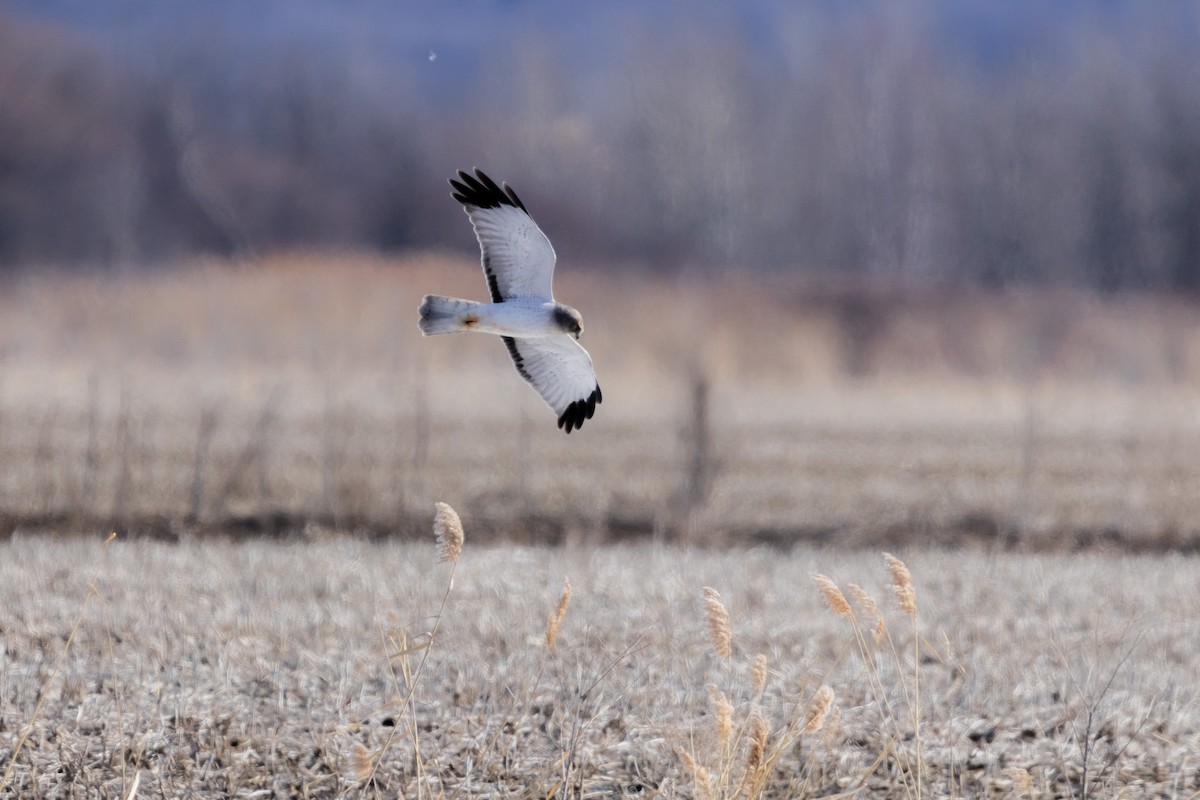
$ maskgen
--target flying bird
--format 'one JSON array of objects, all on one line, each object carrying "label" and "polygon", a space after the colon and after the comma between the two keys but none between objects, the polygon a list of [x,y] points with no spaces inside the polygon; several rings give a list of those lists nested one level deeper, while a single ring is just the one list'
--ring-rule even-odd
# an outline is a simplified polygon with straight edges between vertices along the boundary
[{"label": "flying bird", "polygon": [[453,197],[463,205],[480,244],[482,265],[492,303],[484,303],[437,295],[425,295],[419,308],[419,328],[424,335],[470,332],[492,333],[501,337],[518,371],[558,416],[558,427],[568,434],[593,416],[602,396],[589,353],[577,342],[584,329],[580,312],[553,299],[552,282],[556,257],[552,246],[511,187],[497,184],[478,168],[472,175],[460,170],[456,179],[450,179]]}]

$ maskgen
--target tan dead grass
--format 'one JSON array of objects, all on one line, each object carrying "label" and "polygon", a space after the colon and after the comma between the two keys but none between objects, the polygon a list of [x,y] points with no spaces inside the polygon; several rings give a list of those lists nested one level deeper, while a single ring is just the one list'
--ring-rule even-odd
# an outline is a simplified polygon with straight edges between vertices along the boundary
[{"label": "tan dead grass", "polygon": [[722,601],[719,593],[714,588],[703,586],[705,618],[708,626],[710,641],[714,651],[720,658],[728,660],[732,652],[732,633],[729,613]]},{"label": "tan dead grass", "polygon": [[[1174,547],[1200,541],[1200,422],[1196,416],[1197,322],[1179,303],[1139,297],[1117,309],[1092,298],[955,298],[949,309],[919,297],[880,306],[888,335],[847,342],[845,300],[791,286],[710,285],[564,272],[561,296],[584,307],[607,402],[581,437],[563,438],[494,344],[467,337],[420,341],[410,315],[425,290],[481,296],[474,264],[433,254],[394,262],[306,257],[151,275],[20,279],[0,300],[0,511],[11,537],[0,546],[0,755],[12,796],[552,796],[807,796],[1169,795],[1195,791],[1198,741],[1194,673],[1197,566],[1189,559],[996,555],[1007,544],[1064,548],[1139,540]],[[675,546],[588,547],[625,531],[724,543],[983,544],[980,553],[904,552],[905,562],[830,550],[698,552]],[[707,379],[709,467],[714,477],[703,499],[678,511],[695,454],[694,376]],[[104,519],[179,543],[119,540],[97,569],[97,543],[25,533],[92,534]],[[428,514],[436,495],[469,512],[443,518],[440,552],[452,563],[431,571]],[[394,532],[419,518],[419,545],[328,536],[328,529]],[[201,534],[296,530],[304,541],[241,543]],[[490,536],[566,542],[562,550],[475,547]],[[1056,322],[1042,340],[1027,338],[1028,322]],[[873,600],[890,587],[901,608]],[[868,373],[847,377],[848,358]]]},{"label": "tan dead grass", "polygon": [[[291,544],[115,542],[95,579],[98,540],[19,538],[0,546],[0,626],[4,631],[0,685],[0,759],[8,763],[24,725],[32,728],[7,790],[13,796],[126,795],[137,779],[140,796],[274,793],[310,797],[390,795],[543,797],[567,785],[571,794],[688,796],[700,775],[675,754],[685,751],[704,771],[713,798],[733,784],[765,797],[853,792],[860,796],[995,796],[1031,785],[1040,797],[1078,793],[1083,765],[1078,737],[1086,713],[1093,724],[1092,787],[1097,796],[1180,796],[1200,781],[1193,755],[1200,746],[1194,666],[1200,635],[1192,610],[1200,601],[1196,561],[1182,557],[1038,556],[920,553],[906,557],[921,605],[921,664],[884,654],[866,659],[805,576],[814,564],[883,590],[889,582],[878,555],[823,550],[702,552],[646,545],[590,549],[475,548],[462,551],[445,614],[438,612],[446,576],[429,574],[434,542],[374,544],[341,537]],[[755,659],[737,657],[719,672],[730,707],[725,738],[736,772],[712,768],[712,655],[706,623],[696,615],[699,582],[720,584],[736,629],[737,653],[767,653],[773,666],[760,697],[753,693]],[[378,633],[393,620],[419,634],[436,612],[442,623],[428,669],[412,684],[407,716],[399,712],[388,652]],[[565,573],[574,575],[571,636],[548,661],[544,644],[545,598]],[[926,768],[915,784],[917,753],[905,714],[888,716],[884,703],[904,709],[903,685],[920,666],[920,751]],[[889,627],[905,653],[907,615],[892,609]],[[571,753],[570,784],[562,783],[563,754]],[[72,621],[82,608],[82,625],[68,648]],[[816,730],[827,697],[835,707]]]},{"label": "tan dead grass", "polygon": [[[72,519],[172,537],[238,518],[272,530],[273,521],[381,531],[404,527],[442,497],[473,511],[477,536],[562,540],[622,531],[686,534],[698,541],[783,541],[823,537],[891,547],[930,541],[1069,548],[1138,539],[1147,546],[1196,547],[1200,520],[1200,417],[1200,313],[1170,298],[1099,299],[1072,295],[852,295],[786,282],[652,280],[594,265],[562,266],[560,295],[588,311],[587,343],[598,365],[607,400],[579,441],[561,436],[544,405],[520,382],[497,343],[476,337],[419,338],[412,311],[426,290],[483,296],[477,265],[469,258],[426,253],[393,260],[340,256],[282,256],[235,266],[212,262],[149,275],[125,273],[95,277],[25,276],[0,295],[0,509],[13,527]],[[693,376],[708,379],[707,486],[703,504],[677,511],[693,462]],[[846,376],[846,348],[866,347],[867,374]],[[873,315],[879,329],[867,337],[850,323]]]},{"label": "tan dead grass", "polygon": [[566,615],[570,602],[572,591],[571,585],[568,578],[565,583],[555,608],[548,617],[545,640],[547,651],[553,651],[556,645],[558,634]]}]

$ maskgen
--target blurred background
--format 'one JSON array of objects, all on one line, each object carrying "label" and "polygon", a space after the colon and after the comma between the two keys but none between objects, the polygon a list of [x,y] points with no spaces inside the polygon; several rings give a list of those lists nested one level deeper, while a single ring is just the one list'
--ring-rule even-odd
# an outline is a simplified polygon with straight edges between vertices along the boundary
[{"label": "blurred background", "polygon": [[[171,538],[197,531],[402,530],[441,498],[504,539],[677,535],[697,541],[889,540],[1085,546],[1099,542],[1197,546],[1200,422],[1200,5],[1193,0],[678,2],[424,1],[0,0],[0,511],[10,532],[108,525]],[[493,341],[419,339],[414,307],[426,291],[483,298],[475,241],[444,181],[472,165],[514,185],[559,252],[559,297],[583,310],[606,401],[593,421],[568,441]]]},{"label": "blurred background", "polygon": [[580,8],[541,2],[207,2],[8,0],[3,6],[0,76],[4,91],[0,223],[0,261],[8,267],[35,260],[96,266],[210,253],[228,256],[308,247],[386,251],[444,245],[464,249],[460,218],[437,202],[452,171],[475,163],[517,180],[565,252],[662,271],[698,265],[718,270],[859,275],[906,283],[1064,283],[1112,291],[1127,288],[1200,289],[1200,14],[1194,1],[956,2],[636,2],[625,0]]}]

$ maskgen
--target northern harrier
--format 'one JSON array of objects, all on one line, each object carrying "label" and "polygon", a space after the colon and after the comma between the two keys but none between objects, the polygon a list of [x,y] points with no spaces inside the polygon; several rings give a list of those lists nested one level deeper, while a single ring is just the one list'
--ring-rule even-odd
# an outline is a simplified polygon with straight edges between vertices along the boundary
[{"label": "northern harrier", "polygon": [[421,332],[426,335],[466,332],[482,332],[500,335],[519,373],[558,415],[558,426],[568,434],[592,417],[602,397],[590,356],[577,341],[583,331],[582,317],[574,308],[554,301],[552,287],[555,254],[550,242],[535,223],[512,188],[505,184],[499,186],[478,168],[473,175],[459,170],[457,180],[450,179],[454,198],[463,204],[481,247],[483,269],[492,300],[491,304],[435,295],[425,295],[419,308]]}]

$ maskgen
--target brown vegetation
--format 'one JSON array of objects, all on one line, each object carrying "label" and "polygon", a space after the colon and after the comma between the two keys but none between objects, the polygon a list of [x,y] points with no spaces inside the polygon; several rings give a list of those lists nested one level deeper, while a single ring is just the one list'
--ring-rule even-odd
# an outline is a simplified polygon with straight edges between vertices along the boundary
[{"label": "brown vegetation", "polygon": [[[1200,746],[1194,666],[1199,578],[1193,559],[1089,554],[1072,556],[920,552],[906,557],[920,617],[883,603],[881,638],[864,635],[874,623],[825,611],[821,593],[803,579],[814,566],[884,596],[892,579],[878,554],[799,548],[785,555],[765,550],[714,552],[643,544],[597,548],[479,548],[471,529],[458,562],[438,565],[426,514],[426,541],[375,543],[334,536],[303,543],[195,541],[178,544],[20,537],[3,545],[0,574],[3,675],[0,715],[0,797],[292,796],[309,798],[407,796],[791,798],[845,793],[862,797],[1188,797],[1200,783],[1193,755]],[[731,657],[713,651],[698,588],[718,585],[733,629]],[[572,608],[549,647],[545,623],[563,573],[572,577]]]},{"label": "brown vegetation", "polygon": [[[0,796],[275,794],[282,796],[622,796],[790,797],[841,792],[870,796],[1089,796],[1191,792],[1198,779],[1187,755],[1200,746],[1191,679],[1197,578],[1191,558],[998,553],[1000,548],[1195,547],[1195,415],[1197,322],[1189,306],[1157,298],[1105,302],[1090,296],[958,295],[893,302],[849,371],[843,348],[858,335],[823,286],[653,282],[564,269],[561,297],[581,297],[607,403],[582,438],[564,438],[493,340],[469,336],[420,340],[412,319],[421,292],[483,293],[476,264],[433,255],[395,261],[293,258],[100,279],[47,275],[14,281],[0,300],[0,504],[9,528],[0,553]],[[726,551],[666,544],[674,536],[684,543],[787,546]],[[292,534],[290,541],[230,541],[247,533]],[[911,547],[980,545],[987,553]],[[862,549],[885,541],[902,559]],[[945,353],[975,353],[971,370]],[[109,523],[123,534],[101,547]]]},{"label": "brown vegetation", "polygon": [[[415,329],[415,307],[426,290],[483,296],[477,263],[429,255],[390,261],[309,256],[113,277],[26,276],[0,296],[0,510],[5,531],[102,527],[174,539],[201,531],[276,535],[328,528],[382,535],[423,535],[426,508],[439,497],[471,511],[468,523],[480,538],[554,542],[652,535],[715,543],[792,543],[805,540],[896,547],[923,542],[1064,549],[1105,545],[1168,549],[1198,546],[1200,439],[1194,412],[1200,376],[1200,313],[1184,302],[1151,296],[1106,300],[1085,294],[876,294],[797,283],[652,281],[564,263],[559,295],[583,308],[606,401],[593,432],[576,443],[564,441],[536,396],[519,380],[499,343],[475,335],[423,341]],[[852,297],[876,329],[868,336],[841,311]]]}]

